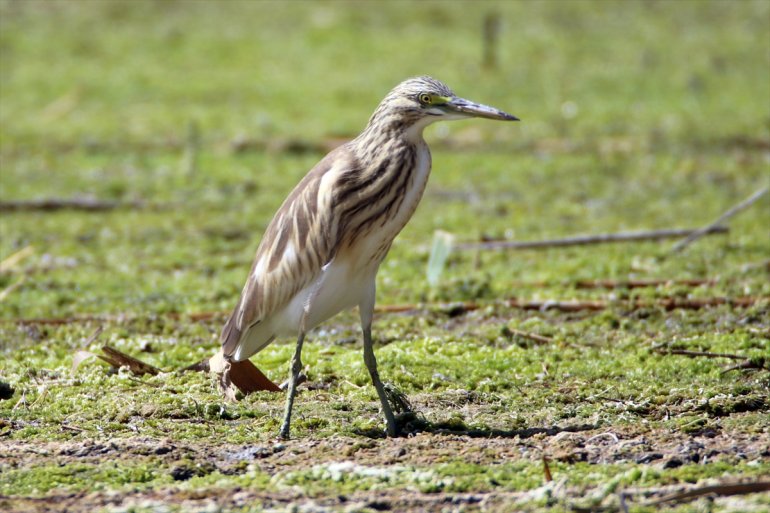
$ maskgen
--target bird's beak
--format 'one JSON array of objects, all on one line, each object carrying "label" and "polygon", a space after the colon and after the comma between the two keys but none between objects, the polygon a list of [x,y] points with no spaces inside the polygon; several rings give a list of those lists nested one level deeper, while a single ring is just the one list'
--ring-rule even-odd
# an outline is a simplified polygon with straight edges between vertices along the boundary
[{"label": "bird's beak", "polygon": [[519,121],[519,118],[498,109],[486,105],[480,104],[458,97],[452,97],[443,106],[448,113],[458,114],[464,117],[478,117],[497,120],[514,121]]}]

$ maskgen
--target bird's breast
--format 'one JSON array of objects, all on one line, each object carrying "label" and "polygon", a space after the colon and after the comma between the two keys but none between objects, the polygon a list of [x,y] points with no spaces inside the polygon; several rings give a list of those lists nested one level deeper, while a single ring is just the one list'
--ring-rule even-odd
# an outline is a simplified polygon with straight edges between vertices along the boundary
[{"label": "bird's breast", "polygon": [[415,149],[415,164],[413,169],[409,173],[407,180],[407,186],[404,191],[402,198],[395,198],[399,205],[391,219],[389,219],[383,227],[392,233],[393,238],[400,232],[415,212],[424,192],[429,176],[431,168],[431,156],[426,144],[423,142]]},{"label": "bird's breast", "polygon": [[387,205],[373,205],[373,208],[381,208],[385,213],[373,222],[369,228],[355,242],[350,249],[359,258],[353,258],[356,262],[353,267],[354,269],[373,266],[375,271],[386,255],[394,239],[412,217],[423,195],[429,176],[431,168],[431,157],[426,144],[417,147],[414,156],[414,164],[409,170],[402,170],[403,175],[403,186],[394,187],[394,192],[386,199]]}]

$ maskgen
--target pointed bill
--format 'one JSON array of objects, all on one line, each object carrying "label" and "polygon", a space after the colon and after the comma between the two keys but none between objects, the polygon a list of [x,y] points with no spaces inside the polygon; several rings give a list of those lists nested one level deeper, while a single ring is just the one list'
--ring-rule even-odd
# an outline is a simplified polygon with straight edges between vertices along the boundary
[{"label": "pointed bill", "polygon": [[493,107],[477,103],[458,97],[453,97],[443,107],[450,112],[456,113],[468,117],[478,117],[497,120],[514,121],[519,121],[519,118]]}]

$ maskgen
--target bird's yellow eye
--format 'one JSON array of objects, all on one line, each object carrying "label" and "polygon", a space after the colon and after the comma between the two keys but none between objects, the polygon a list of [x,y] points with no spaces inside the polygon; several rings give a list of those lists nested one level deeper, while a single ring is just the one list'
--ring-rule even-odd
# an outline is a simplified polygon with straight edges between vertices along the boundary
[{"label": "bird's yellow eye", "polygon": [[432,102],[432,98],[429,94],[425,93],[423,93],[419,95],[419,100],[421,104],[426,105],[431,104]]}]

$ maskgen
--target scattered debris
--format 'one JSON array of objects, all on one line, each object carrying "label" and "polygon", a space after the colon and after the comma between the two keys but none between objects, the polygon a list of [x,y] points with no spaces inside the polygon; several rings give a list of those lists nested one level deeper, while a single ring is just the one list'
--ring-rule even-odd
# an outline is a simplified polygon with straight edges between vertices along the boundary
[{"label": "scattered debris", "polygon": [[[213,372],[219,375],[218,382],[226,398],[236,400],[236,389],[245,395],[257,391],[263,390],[276,392],[281,390],[278,386],[263,374],[251,361],[247,360],[240,362],[226,362],[220,351],[212,357],[182,369],[181,372],[192,371]],[[145,374],[158,375],[162,370],[107,345],[101,347],[103,354],[98,354],[85,350],[80,350],[75,353],[71,370],[73,374],[81,364],[88,359],[96,357],[106,362],[116,369],[126,367],[135,375],[140,376]],[[84,346],[88,346],[96,340],[102,332],[101,325],[91,336]]]}]

